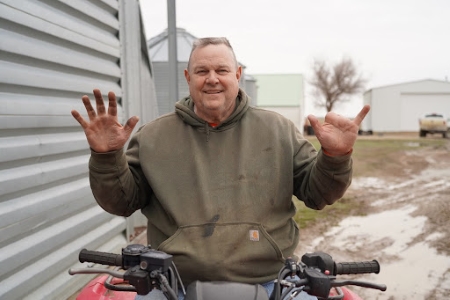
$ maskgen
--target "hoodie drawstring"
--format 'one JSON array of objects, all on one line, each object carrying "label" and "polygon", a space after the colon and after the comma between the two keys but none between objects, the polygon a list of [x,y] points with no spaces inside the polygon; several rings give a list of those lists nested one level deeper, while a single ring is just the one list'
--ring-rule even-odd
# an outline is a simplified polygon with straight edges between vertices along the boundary
[{"label": "hoodie drawstring", "polygon": [[209,126],[208,122],[205,122],[206,137],[206,141],[209,142],[209,135],[210,133]]}]

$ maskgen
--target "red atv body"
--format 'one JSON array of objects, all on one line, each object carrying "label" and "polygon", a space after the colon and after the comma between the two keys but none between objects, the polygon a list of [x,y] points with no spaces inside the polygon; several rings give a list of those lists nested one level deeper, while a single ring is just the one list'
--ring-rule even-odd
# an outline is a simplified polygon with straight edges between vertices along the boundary
[{"label": "red atv body", "polygon": [[[86,285],[78,295],[76,299],[79,300],[134,300],[137,294],[136,292],[113,291],[106,288],[104,284],[107,279],[109,275],[103,275],[95,278]],[[344,295],[343,300],[363,300],[357,294],[346,288],[342,286],[341,290]],[[115,278],[114,277],[110,283],[117,285],[123,284],[123,280]],[[336,296],[337,294],[333,288],[330,293],[330,296]]]}]

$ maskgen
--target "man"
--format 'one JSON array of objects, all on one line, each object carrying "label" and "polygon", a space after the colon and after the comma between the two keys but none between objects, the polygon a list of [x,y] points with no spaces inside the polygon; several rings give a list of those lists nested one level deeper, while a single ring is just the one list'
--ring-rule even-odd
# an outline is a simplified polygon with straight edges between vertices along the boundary
[{"label": "man", "polygon": [[185,75],[191,95],[176,103],[175,112],[161,117],[141,127],[133,136],[125,155],[123,148],[138,121],[138,117],[131,117],[123,127],[117,120],[117,105],[114,93],[108,93],[109,106],[106,111],[100,91],[94,90],[97,112],[93,109],[87,96],[81,97],[89,115],[89,122],[83,119],[77,111],[71,113],[83,128],[92,151],[89,164],[91,187],[96,200],[103,209],[116,215],[127,216],[140,209],[148,219],[148,240],[154,248],[172,254],[184,283],[188,284],[195,280],[216,280],[266,284],[268,288],[282,266],[285,258],[292,255],[298,243],[298,228],[292,218],[295,213],[292,195],[303,201],[309,208],[318,209],[333,203],[343,195],[351,181],[351,154],[359,126],[369,109],[366,105],[353,121],[329,112],[322,126],[314,116],[308,116],[322,148],[318,153],[309,142],[303,138],[293,123],[276,113],[248,106],[249,100],[238,84],[242,72],[231,46],[226,38],[206,38],[195,41]]}]

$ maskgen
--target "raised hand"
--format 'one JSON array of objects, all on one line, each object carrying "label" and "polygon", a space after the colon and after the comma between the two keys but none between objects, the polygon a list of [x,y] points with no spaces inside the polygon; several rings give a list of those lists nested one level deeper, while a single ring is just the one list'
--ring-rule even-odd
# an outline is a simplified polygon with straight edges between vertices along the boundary
[{"label": "raised hand", "polygon": [[370,105],[365,105],[354,120],[343,117],[333,112],[329,112],[325,117],[325,122],[321,125],[315,116],[309,115],[308,118],[317,138],[320,143],[323,150],[328,154],[332,156],[340,156],[349,153],[352,149],[357,137],[360,124],[370,110]]},{"label": "raised hand", "polygon": [[82,117],[78,111],[72,109],[71,113],[75,119],[79,122],[83,129],[90,147],[96,152],[103,153],[118,150],[124,147],[139,119],[136,115],[129,119],[123,127],[118,121],[117,112],[117,103],[115,95],[113,92],[108,92],[109,104],[107,113],[106,110],[101,92],[97,89],[93,90],[96,101],[97,113],[94,109],[91,104],[89,97],[85,95],[81,97],[89,117],[89,122]]}]

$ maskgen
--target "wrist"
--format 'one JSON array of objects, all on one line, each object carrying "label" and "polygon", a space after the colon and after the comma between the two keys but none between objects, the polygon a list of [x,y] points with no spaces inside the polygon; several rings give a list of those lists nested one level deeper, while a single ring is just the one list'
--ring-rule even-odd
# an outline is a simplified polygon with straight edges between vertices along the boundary
[{"label": "wrist", "polygon": [[326,155],[332,157],[345,156],[351,154],[353,152],[353,148],[352,148],[347,152],[343,154],[331,153],[325,149],[323,148],[322,147],[322,152]]}]

